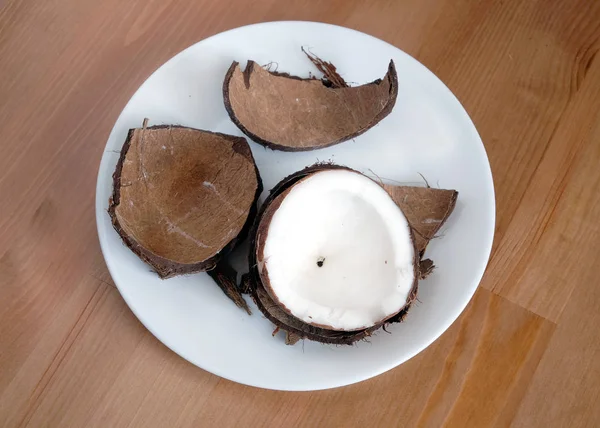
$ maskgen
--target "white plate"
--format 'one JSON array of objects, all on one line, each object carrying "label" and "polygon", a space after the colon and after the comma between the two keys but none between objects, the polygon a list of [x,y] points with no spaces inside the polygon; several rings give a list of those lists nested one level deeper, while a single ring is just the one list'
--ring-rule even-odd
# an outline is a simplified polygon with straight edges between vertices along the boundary
[{"label": "white plate", "polygon": [[[100,167],[97,186],[96,213],[101,246],[108,268],[125,301],[143,324],[168,347],[197,366],[227,379],[259,387],[284,390],[312,390],[336,387],[364,380],[387,371],[416,355],[442,334],[460,314],[474,293],[483,274],[491,250],[495,217],[495,204],[492,177],[485,149],[473,124],[458,100],[438,78],[413,58],[393,46],[373,37],[345,28],[312,22],[273,22],[233,29],[197,43],[174,57],[152,74],[129,101],[111,132]],[[323,59],[332,61],[346,80],[362,84],[384,76],[390,57],[395,61],[399,82],[398,100],[392,113],[378,125],[361,136],[333,147],[310,152],[290,153],[272,151],[250,142],[265,186],[265,194],[283,177],[319,160],[332,160],[372,175],[371,171],[386,180],[422,184],[421,174],[434,186],[458,190],[460,194],[455,211],[443,229],[443,237],[432,241],[426,253],[438,265],[433,274],[419,285],[419,302],[411,310],[405,322],[390,328],[391,334],[379,333],[369,341],[349,347],[326,346],[308,341],[287,347],[280,336],[272,338],[273,325],[251,304],[253,315],[249,316],[233,305],[205,273],[162,281],[124,245],[112,227],[107,211],[112,182],[111,177],[128,129],[140,126],[146,116],[152,124],[178,124],[237,135],[243,135],[230,120],[223,105],[221,89],[225,73],[234,59],[244,65],[248,58],[263,64],[276,61],[279,70],[306,76],[315,69],[301,51],[302,45]]]}]

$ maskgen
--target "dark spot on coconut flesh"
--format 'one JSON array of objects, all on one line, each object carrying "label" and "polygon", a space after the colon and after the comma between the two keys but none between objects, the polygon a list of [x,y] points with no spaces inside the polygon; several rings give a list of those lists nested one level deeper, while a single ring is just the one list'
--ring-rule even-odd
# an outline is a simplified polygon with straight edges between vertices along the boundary
[{"label": "dark spot on coconut flesh", "polygon": [[322,267],[324,263],[325,259],[324,257],[319,257],[316,262],[318,267]]}]

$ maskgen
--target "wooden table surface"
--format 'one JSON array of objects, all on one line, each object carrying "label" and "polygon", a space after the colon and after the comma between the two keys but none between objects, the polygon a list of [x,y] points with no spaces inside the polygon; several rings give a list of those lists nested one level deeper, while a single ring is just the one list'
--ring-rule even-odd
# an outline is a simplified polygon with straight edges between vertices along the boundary
[{"label": "wooden table surface", "polygon": [[[600,264],[600,86],[600,0],[381,0],[361,1],[201,0],[4,0],[0,14],[0,426],[104,427],[245,426],[324,426],[593,427],[600,426],[600,283],[595,272]],[[225,381],[182,360],[146,331],[123,302],[104,265],[95,230],[94,197],[97,168],[111,128],[128,99],[153,70],[182,49],[217,32],[254,22],[291,19],[324,21],[358,29],[392,43],[418,59],[440,77],[464,104],[482,136],[491,162],[497,194],[497,224],[493,251],[485,277],[467,310],[440,339],[416,357],[388,373],[356,385],[313,393],[289,393],[261,390]]]}]

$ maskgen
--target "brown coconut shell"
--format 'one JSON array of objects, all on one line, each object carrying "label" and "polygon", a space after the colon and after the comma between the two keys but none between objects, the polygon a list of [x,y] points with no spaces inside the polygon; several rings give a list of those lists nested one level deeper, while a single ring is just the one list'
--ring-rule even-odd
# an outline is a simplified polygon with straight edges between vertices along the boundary
[{"label": "brown coconut shell", "polygon": [[419,266],[420,274],[419,279],[422,280],[426,278],[432,273],[435,268],[435,266],[432,260],[430,259],[422,259]]},{"label": "brown coconut shell", "polygon": [[[142,128],[131,129],[124,144],[113,177],[113,192],[108,211],[115,229],[129,248],[156,271],[161,278],[212,270],[247,234],[257,211],[256,202],[262,190],[262,183],[249,146],[244,138],[179,126],[169,125],[146,127],[146,120]],[[220,286],[227,288],[226,275],[217,276],[216,271],[214,276]]]},{"label": "brown coconut shell", "polygon": [[360,135],[378,123],[390,113],[395,104],[398,91],[397,75],[394,62],[390,61],[387,72],[383,78],[357,87],[349,87],[337,72],[335,66],[307,53],[310,59],[325,76],[322,80],[311,78],[305,79],[284,73],[272,72],[249,60],[243,73],[238,63],[234,61],[226,74],[223,85],[223,95],[225,107],[233,122],[251,139],[272,149],[287,151],[304,151],[332,146]]},{"label": "brown coconut shell", "polygon": [[[267,226],[270,221],[268,217],[273,215],[269,207],[277,203],[278,197],[285,194],[294,184],[313,173],[329,169],[351,169],[341,166],[330,164],[317,164],[302,170],[285,178],[273,188],[256,219],[251,236],[251,249],[249,257],[250,272],[242,277],[242,286],[251,293],[253,299],[263,314],[281,330],[286,331],[286,343],[294,345],[300,338],[313,340],[323,343],[348,345],[369,337],[372,333],[388,324],[402,321],[407,314],[412,304],[416,300],[418,288],[418,279],[423,279],[433,270],[434,266],[432,261],[428,259],[418,261],[420,248],[416,248],[415,254],[418,270],[413,288],[403,309],[392,317],[370,328],[354,331],[339,331],[331,330],[309,324],[293,316],[273,298],[269,291],[268,280],[265,280],[264,267],[260,266],[257,256],[260,252],[261,233],[264,233],[263,220]],[[425,208],[421,209],[418,201],[413,201],[412,210],[413,216],[406,218],[414,231],[412,220],[418,223],[421,218],[433,218],[429,203],[425,203]],[[437,212],[438,217],[443,217],[445,222],[454,207],[457,195],[457,191],[452,191],[455,197],[445,199],[448,205],[445,210],[440,208]],[[428,199],[437,195],[444,196],[446,191],[441,193],[436,189],[429,188],[429,192],[424,194]],[[392,195],[389,189],[402,186],[387,186],[382,186]],[[422,215],[417,214],[422,211]]]},{"label": "brown coconut shell", "polygon": [[458,196],[458,192],[454,190],[437,189],[429,187],[421,187],[399,186],[384,184],[383,187],[402,210],[414,231],[417,247],[420,254],[422,256],[429,241],[434,238],[439,230],[448,218],[454,209]]},{"label": "brown coconut shell", "polygon": [[237,280],[237,271],[225,260],[221,260],[214,269],[207,272],[209,276],[213,279],[226,296],[230,298],[238,307],[246,311],[250,316],[252,313],[251,311],[242,295],[243,291],[238,287]]}]

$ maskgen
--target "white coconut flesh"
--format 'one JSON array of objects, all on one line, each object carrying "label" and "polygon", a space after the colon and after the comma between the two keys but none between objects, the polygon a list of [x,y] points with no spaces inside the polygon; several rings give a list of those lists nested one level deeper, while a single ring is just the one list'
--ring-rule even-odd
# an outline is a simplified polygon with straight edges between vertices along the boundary
[{"label": "white coconut flesh", "polygon": [[346,170],[327,170],[314,173],[293,186],[273,215],[267,230],[262,258],[268,279],[269,292],[294,316],[307,323],[335,330],[355,330],[373,326],[394,315],[404,308],[415,281],[414,244],[407,219],[390,197],[378,184],[362,174]]}]

